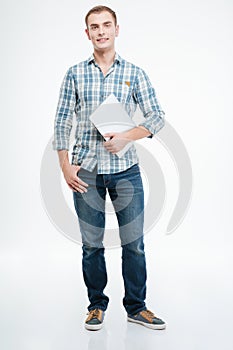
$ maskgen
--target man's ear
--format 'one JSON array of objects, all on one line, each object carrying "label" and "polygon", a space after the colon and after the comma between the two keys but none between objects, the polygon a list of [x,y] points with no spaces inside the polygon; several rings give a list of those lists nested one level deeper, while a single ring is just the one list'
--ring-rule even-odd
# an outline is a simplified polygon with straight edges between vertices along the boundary
[{"label": "man's ear", "polygon": [[118,37],[119,33],[119,25],[116,25],[116,32],[115,36]]},{"label": "man's ear", "polygon": [[88,29],[85,29],[85,31],[89,40],[91,40]]}]

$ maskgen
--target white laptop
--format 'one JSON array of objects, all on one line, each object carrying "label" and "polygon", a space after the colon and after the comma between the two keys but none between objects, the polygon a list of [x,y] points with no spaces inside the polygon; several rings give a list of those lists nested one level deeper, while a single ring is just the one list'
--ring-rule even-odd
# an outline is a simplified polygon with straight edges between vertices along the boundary
[{"label": "white laptop", "polygon": [[[102,136],[107,133],[114,132],[123,132],[131,129],[137,126],[127,113],[124,107],[118,100],[114,94],[110,94],[96,109],[91,115],[90,119],[95,126],[101,134]],[[117,157],[122,157],[128,149],[132,146],[133,142],[129,142],[122,150],[116,153]]]}]

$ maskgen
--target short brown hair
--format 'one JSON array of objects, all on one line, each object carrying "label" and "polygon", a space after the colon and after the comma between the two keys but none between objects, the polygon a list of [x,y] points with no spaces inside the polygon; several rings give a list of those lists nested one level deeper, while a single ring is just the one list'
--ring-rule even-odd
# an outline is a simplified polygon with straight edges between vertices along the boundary
[{"label": "short brown hair", "polygon": [[116,26],[117,24],[117,19],[116,14],[113,10],[106,6],[99,5],[94,7],[90,10],[89,11],[86,16],[85,19],[86,26],[88,27],[88,17],[93,13],[100,13],[104,11],[106,11],[110,13],[113,16],[114,20]]}]

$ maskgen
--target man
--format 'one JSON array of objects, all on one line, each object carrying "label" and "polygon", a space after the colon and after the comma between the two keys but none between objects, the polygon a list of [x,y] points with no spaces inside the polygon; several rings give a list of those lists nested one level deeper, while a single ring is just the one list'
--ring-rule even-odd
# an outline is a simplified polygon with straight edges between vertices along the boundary
[{"label": "man", "polygon": [[[102,327],[105,311],[108,305],[109,299],[104,293],[104,289],[107,283],[107,275],[105,263],[103,242],[105,221],[105,205],[106,191],[108,191],[117,216],[122,249],[122,272],[125,290],[123,304],[128,315],[128,321],[138,323],[153,329],[165,329],[166,323],[148,310],[145,303],[146,293],[146,266],[143,237],[144,194],[136,150],[133,144],[121,158],[116,154],[130,142],[145,137],[151,137],[159,131],[164,125],[164,114],[156,98],[155,92],[147,76],[143,70],[121,58],[115,51],[115,39],[118,35],[119,29],[115,12],[106,6],[98,6],[91,9],[86,16],[86,33],[94,48],[94,53],[89,59],[70,68],[66,74],[60,92],[60,96],[55,119],[55,127],[53,147],[58,151],[60,165],[69,188],[73,191],[74,204],[78,217],[82,240],[83,257],[82,262],[84,280],[87,288],[90,304],[88,308],[89,313],[85,323],[86,330],[97,330]],[[138,103],[146,120],[138,126],[126,132],[117,133],[113,132],[102,136],[90,121],[89,116],[112,92],[132,118]],[[68,156],[70,134],[72,126],[73,112],[77,117],[76,142],[73,148],[71,165]]]}]

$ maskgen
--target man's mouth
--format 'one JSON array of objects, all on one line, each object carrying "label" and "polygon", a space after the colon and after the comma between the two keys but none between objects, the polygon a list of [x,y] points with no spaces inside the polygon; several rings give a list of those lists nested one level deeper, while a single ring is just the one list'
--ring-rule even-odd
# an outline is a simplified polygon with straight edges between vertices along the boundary
[{"label": "man's mouth", "polygon": [[99,41],[97,42],[103,43],[107,41],[109,39],[107,38],[100,38],[96,40]]}]

